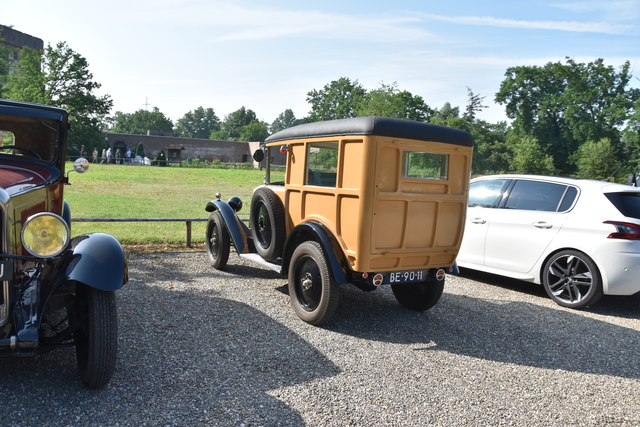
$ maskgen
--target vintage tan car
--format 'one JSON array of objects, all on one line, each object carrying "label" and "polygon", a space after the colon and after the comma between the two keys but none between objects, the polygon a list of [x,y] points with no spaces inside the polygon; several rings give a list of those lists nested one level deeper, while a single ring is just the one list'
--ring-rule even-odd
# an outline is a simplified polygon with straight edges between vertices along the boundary
[{"label": "vintage tan car", "polygon": [[[305,124],[286,129],[269,137],[253,158],[265,162],[266,182],[254,190],[250,207],[249,226],[237,216],[243,202],[235,196],[225,203],[219,196],[207,204],[206,210],[211,213],[207,226],[206,244],[211,264],[219,270],[226,266],[232,245],[238,254],[288,276],[288,286],[292,305],[299,318],[311,324],[322,324],[331,318],[338,304],[341,285],[350,283],[365,291],[371,291],[382,285],[390,285],[398,303],[410,309],[424,311],[435,305],[443,292],[445,272],[455,270],[455,260],[461,243],[467,203],[473,140],[470,134],[461,130],[413,121],[378,117],[363,117]],[[286,152],[286,170],[283,181],[273,183],[270,164],[274,151]]]}]

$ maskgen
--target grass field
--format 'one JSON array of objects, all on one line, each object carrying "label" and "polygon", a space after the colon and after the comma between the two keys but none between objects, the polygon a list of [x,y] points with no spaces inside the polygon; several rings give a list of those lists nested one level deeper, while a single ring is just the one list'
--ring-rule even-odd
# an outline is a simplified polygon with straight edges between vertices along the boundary
[{"label": "grass field", "polygon": [[[211,169],[91,164],[88,171],[83,174],[69,173],[71,185],[65,186],[65,198],[70,204],[72,218],[207,218],[210,214],[203,209],[207,202],[215,198],[215,193],[220,192],[224,201],[235,195],[245,201],[241,213],[248,215],[252,189],[264,181],[264,171],[236,169]],[[114,235],[121,243],[129,245],[144,244],[163,244],[178,245],[186,243],[186,227],[184,222],[106,222],[86,223],[72,222],[72,235],[93,232],[104,232]],[[192,242],[200,244],[204,243],[205,222],[193,222]],[[74,169],[68,162],[66,170]]]}]

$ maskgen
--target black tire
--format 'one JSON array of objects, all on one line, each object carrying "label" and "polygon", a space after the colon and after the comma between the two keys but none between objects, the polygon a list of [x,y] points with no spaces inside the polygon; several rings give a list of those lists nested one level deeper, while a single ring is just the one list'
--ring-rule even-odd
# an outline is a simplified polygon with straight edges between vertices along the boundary
[{"label": "black tire", "polygon": [[110,380],[115,369],[117,354],[117,317],[115,292],[98,290],[78,283],[76,292],[75,323],[74,339],[76,348],[76,358],[81,381],[87,388],[99,388],[105,386]]},{"label": "black tire", "polygon": [[291,304],[299,318],[312,325],[318,325],[328,322],[332,317],[338,305],[340,294],[339,285],[335,283],[330,273],[326,258],[320,245],[316,242],[309,241],[301,244],[296,248],[292,256],[288,272],[288,286]]},{"label": "black tire", "polygon": [[210,262],[213,267],[219,270],[223,270],[227,263],[230,251],[230,237],[222,216],[221,212],[216,209],[210,216],[207,222],[205,243]]},{"label": "black tire", "polygon": [[261,257],[266,261],[270,262],[275,260],[281,256],[283,251],[286,234],[285,211],[281,201],[271,189],[261,187],[256,190],[252,197],[250,216],[250,227],[256,250]]},{"label": "black tire", "polygon": [[406,308],[417,311],[425,311],[433,307],[439,300],[443,293],[445,280],[439,280],[432,278],[423,282],[400,284],[391,284],[393,294],[400,305]]},{"label": "black tire", "polygon": [[548,296],[559,305],[570,308],[579,309],[595,304],[603,295],[603,289],[601,275],[594,261],[584,253],[573,250],[566,250],[554,254],[545,264],[542,276],[543,286]]}]

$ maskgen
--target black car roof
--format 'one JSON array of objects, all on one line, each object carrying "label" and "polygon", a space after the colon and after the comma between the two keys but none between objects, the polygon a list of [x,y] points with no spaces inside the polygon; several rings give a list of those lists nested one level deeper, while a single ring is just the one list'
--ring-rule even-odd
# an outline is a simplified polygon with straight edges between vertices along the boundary
[{"label": "black car roof", "polygon": [[285,129],[272,135],[266,139],[265,143],[305,138],[328,137],[343,135],[375,135],[418,140],[439,142],[470,147],[474,145],[472,136],[467,132],[459,129],[416,121],[374,116],[363,117],[308,123]]},{"label": "black car roof", "polygon": [[66,110],[60,108],[38,104],[0,99],[0,113],[5,114],[50,119],[62,121],[68,114]]}]

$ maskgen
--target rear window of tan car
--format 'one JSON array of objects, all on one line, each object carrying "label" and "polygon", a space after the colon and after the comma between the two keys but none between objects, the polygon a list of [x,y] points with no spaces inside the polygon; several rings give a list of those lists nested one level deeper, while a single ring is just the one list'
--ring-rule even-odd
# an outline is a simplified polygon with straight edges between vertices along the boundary
[{"label": "rear window of tan car", "polygon": [[445,154],[404,150],[403,153],[403,178],[440,180],[446,180],[448,176],[448,164],[449,156]]}]

